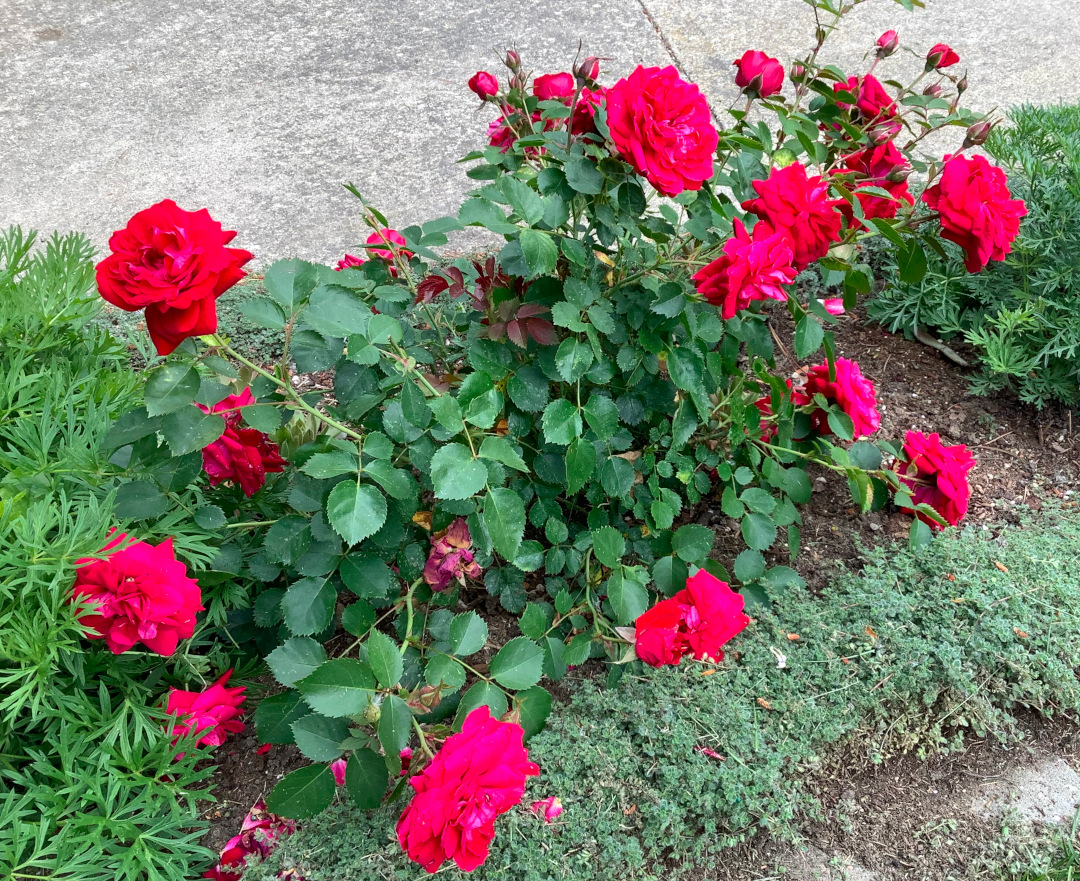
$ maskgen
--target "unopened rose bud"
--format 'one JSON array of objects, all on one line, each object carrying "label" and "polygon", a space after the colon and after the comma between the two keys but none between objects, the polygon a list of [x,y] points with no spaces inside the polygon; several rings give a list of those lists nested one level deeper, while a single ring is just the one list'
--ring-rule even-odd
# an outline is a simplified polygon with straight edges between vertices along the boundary
[{"label": "unopened rose bud", "polygon": [[891,182],[898,183],[906,180],[911,174],[913,170],[910,166],[897,166],[886,175],[886,181]]},{"label": "unopened rose bud", "polygon": [[926,57],[926,65],[925,69],[928,71],[936,69],[939,70],[957,64],[960,60],[959,55],[950,47],[946,44],[940,43],[934,45],[929,51]]},{"label": "unopened rose bud", "polygon": [[874,127],[868,131],[867,135],[871,142],[878,146],[884,145],[894,138],[898,132],[892,124],[882,124]]},{"label": "unopened rose bud", "polygon": [[424,686],[414,693],[406,703],[409,708],[422,714],[428,711],[435,709],[441,703],[441,692],[439,687],[435,686]]},{"label": "unopened rose bud", "polygon": [[516,73],[521,67],[522,61],[518,52],[514,50],[508,50],[505,57],[504,62],[509,69]]},{"label": "unopened rose bud", "polygon": [[509,86],[511,90],[523,90],[526,84],[526,79],[520,72],[516,72],[510,79]]},{"label": "unopened rose bud", "polygon": [[968,82],[966,74],[956,83],[957,92],[961,95],[967,90],[968,86]]},{"label": "unopened rose bud", "polygon": [[489,100],[495,96],[499,90],[498,80],[494,75],[484,71],[480,71],[468,80],[468,87],[483,101]]},{"label": "unopened rose bud", "polygon": [[876,53],[878,58],[884,58],[890,56],[897,50],[899,44],[898,33],[894,30],[888,30],[879,37],[876,44],[877,48]]},{"label": "unopened rose bud", "polygon": [[778,168],[783,168],[798,161],[794,152],[786,148],[781,148],[774,152],[772,159],[772,165]]},{"label": "unopened rose bud", "polygon": [[377,723],[381,716],[381,711],[379,707],[374,704],[368,704],[363,713],[363,718],[366,723],[373,724]]},{"label": "unopened rose bud", "polygon": [[600,62],[598,58],[589,56],[574,66],[573,71],[575,77],[578,82],[583,84],[591,81],[595,81],[599,76],[600,70]]},{"label": "unopened rose bud", "polygon": [[804,65],[798,62],[792,64],[790,71],[790,76],[792,80],[798,82],[803,80],[806,74],[806,69]]},{"label": "unopened rose bud", "polygon": [[971,146],[979,146],[985,143],[994,126],[994,122],[984,120],[974,124],[968,128],[963,145],[965,148]]},{"label": "unopened rose bud", "polygon": [[515,707],[499,717],[499,721],[520,725],[521,723],[521,716],[520,707]]},{"label": "unopened rose bud", "polygon": [[922,95],[934,98],[940,97],[943,92],[942,87],[938,84],[929,84],[924,90]]}]

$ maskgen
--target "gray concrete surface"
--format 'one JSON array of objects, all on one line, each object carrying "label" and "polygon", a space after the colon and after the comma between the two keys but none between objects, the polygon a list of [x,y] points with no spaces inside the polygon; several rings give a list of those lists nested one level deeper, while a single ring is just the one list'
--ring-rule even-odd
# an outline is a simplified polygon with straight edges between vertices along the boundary
[{"label": "gray concrete surface", "polygon": [[[564,68],[582,39],[588,52],[606,57],[604,79],[610,82],[637,64],[679,62],[687,76],[701,83],[717,107],[727,106],[733,94],[731,60],[750,47],[788,59],[810,43],[813,14],[802,0],[582,0],[573,4],[551,0],[166,0],[0,0],[0,224],[85,230],[99,247],[132,212],[168,195],[187,207],[208,206],[263,263],[289,254],[330,261],[363,237],[355,205],[340,183],[351,179],[400,226],[453,212],[470,184],[454,160],[483,141],[490,110],[479,110],[464,81],[478,68],[498,69],[495,51],[515,41],[536,73]],[[891,25],[919,51],[942,39],[958,49],[969,72],[971,106],[983,109],[1016,101],[1075,99],[1079,93],[1073,67],[1080,45],[1079,0],[927,0],[928,10],[909,14],[891,0],[869,0],[849,17],[829,56],[854,70],[877,35]],[[895,70],[918,60],[894,56]]]},{"label": "gray concrete surface", "polygon": [[1060,824],[1070,822],[1080,809],[1080,776],[1059,756],[1046,756],[1034,765],[1009,767],[1003,776],[983,786],[971,806],[976,815],[995,818],[1008,810],[1037,823]]}]

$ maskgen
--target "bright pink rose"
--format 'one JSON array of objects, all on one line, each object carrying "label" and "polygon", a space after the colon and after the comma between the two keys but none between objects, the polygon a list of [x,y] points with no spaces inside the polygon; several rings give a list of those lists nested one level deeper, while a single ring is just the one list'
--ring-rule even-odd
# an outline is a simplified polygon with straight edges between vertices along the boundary
[{"label": "bright pink rose", "polygon": [[1020,219],[1028,213],[1023,200],[1012,199],[1004,172],[979,155],[970,156],[948,156],[938,182],[924,192],[921,200],[940,215],[942,237],[959,245],[965,252],[965,265],[969,273],[980,272],[990,260],[1004,260],[1011,250],[1011,244],[1019,233]]},{"label": "bright pink rose", "polygon": [[661,601],[641,615],[635,622],[635,646],[638,658],[654,667],[677,664],[688,653],[699,660],[708,659],[719,660],[723,658],[722,646],[749,625],[749,619],[743,612],[744,598],[729,586],[702,569],[686,581],[686,587],[670,598]]},{"label": "bright pink rose", "polygon": [[99,292],[106,301],[126,311],[132,312],[144,309],[148,332],[159,354],[168,355],[187,337],[214,333],[217,328],[216,299],[246,275],[240,268],[254,256],[246,250],[225,247],[237,234],[233,231],[225,231],[206,209],[190,212],[179,208],[174,201],[167,199],[133,215],[125,228],[115,232],[109,241],[110,254],[96,266],[96,275]]},{"label": "bright pink rose", "polygon": [[351,254],[346,253],[343,258],[339,261],[335,267],[336,271],[341,271],[347,268],[356,268],[362,266],[366,261],[365,259]]},{"label": "bright pink rose", "polygon": [[931,70],[935,69],[939,70],[957,64],[960,60],[959,55],[950,47],[946,44],[942,43],[938,43],[933,46],[927,54],[926,61],[926,69]]},{"label": "bright pink rose", "polygon": [[722,255],[698,271],[693,277],[698,290],[707,301],[720,307],[723,319],[730,319],[738,312],[747,308],[751,301],[769,299],[784,301],[787,295],[783,286],[793,282],[798,272],[792,264],[793,257],[791,247],[785,235],[773,231],[766,222],[760,221],[755,225],[752,238],[738,218],[733,221],[734,236],[725,243]]},{"label": "bright pink rose", "polygon": [[383,245],[387,247],[367,249],[368,253],[374,257],[378,257],[388,262],[392,262],[396,254],[404,256],[406,259],[412,256],[412,252],[405,248],[406,240],[396,229],[384,228],[372,233],[364,242],[368,245]]},{"label": "bright pink rose", "polygon": [[227,735],[243,731],[245,725],[238,718],[241,714],[239,707],[243,703],[245,686],[226,688],[232,672],[231,668],[207,689],[201,692],[187,691],[171,688],[167,699],[166,712],[178,718],[173,729],[178,738],[194,731],[200,735],[196,741],[198,745],[220,746],[225,742]]},{"label": "bright pink rose", "polygon": [[[927,434],[916,431],[907,431],[903,447],[907,464],[900,479],[908,487],[915,504],[927,504],[940,514],[949,524],[956,525],[966,516],[971,490],[967,475],[977,462],[965,445],[943,446],[937,433]],[[924,521],[933,529],[942,529],[942,525],[923,514],[917,514],[918,518]],[[905,508],[906,513],[914,513],[911,509]]]},{"label": "bright pink rose", "polygon": [[461,732],[448,738],[428,766],[409,781],[416,794],[399,819],[397,829],[399,843],[408,856],[430,873],[435,873],[446,860],[451,858],[462,871],[471,872],[485,861],[494,833],[494,820],[519,803],[523,797],[527,777],[539,775],[539,767],[530,761],[523,745],[524,730],[519,725],[492,719],[487,705],[472,710],[466,718]]},{"label": "bright pink rose", "polygon": [[[911,167],[905,156],[897,149],[894,141],[890,140],[881,145],[868,147],[844,157],[844,172],[854,175],[854,182],[849,185],[854,190],[859,201],[865,218],[879,218],[890,219],[895,217],[901,204],[914,205],[914,199],[909,191],[905,175]],[[855,219],[850,205],[845,202],[840,209],[851,225],[860,228],[864,225]],[[894,199],[858,192],[862,187],[874,187],[886,190]]]},{"label": "bright pink rose", "polygon": [[[871,74],[866,74],[861,77],[851,77],[844,83],[835,83],[834,93],[844,92],[853,93],[856,97],[853,113],[856,122],[866,127],[875,122],[893,136],[899,133],[902,127],[900,121],[896,119],[898,109],[894,99],[890,96],[881,83]],[[838,100],[838,106],[843,109],[852,109],[852,105]]]},{"label": "bright pink rose", "polygon": [[423,573],[424,581],[437,591],[443,591],[455,580],[464,586],[466,578],[477,580],[482,576],[482,568],[473,560],[471,535],[466,522],[463,518],[458,517],[446,531],[431,536],[431,551]]},{"label": "bright pink rose", "polygon": [[330,768],[337,786],[345,785],[347,763],[346,759],[340,758],[330,764]]},{"label": "bright pink rose", "polygon": [[269,812],[264,801],[259,799],[244,818],[240,834],[230,839],[221,852],[218,863],[204,874],[203,878],[219,881],[239,881],[248,856],[255,855],[262,859],[266,858],[278,844],[277,839],[295,832],[295,822]]},{"label": "bright pink rose", "polygon": [[280,456],[280,449],[265,433],[254,429],[241,427],[239,408],[256,403],[248,387],[238,395],[230,395],[212,407],[197,405],[205,413],[220,413],[226,421],[226,429],[219,438],[203,449],[203,466],[212,487],[227,482],[239,485],[246,496],[250,497],[265,484],[267,473],[280,473],[288,463]]},{"label": "bright pink rose", "polygon": [[845,309],[842,298],[829,298],[821,301],[823,307],[830,315],[839,316],[845,314]]},{"label": "bright pink rose", "polygon": [[719,140],[706,99],[698,87],[681,79],[675,66],[646,68],[639,66],[628,77],[621,80],[608,90],[607,119],[612,140],[620,156],[664,195],[673,196],[685,190],[698,190],[713,174],[713,157]]},{"label": "bright pink rose", "polygon": [[898,47],[899,43],[898,33],[894,30],[888,30],[879,37],[876,43],[878,57],[883,58],[892,55]]},{"label": "bright pink rose", "polygon": [[838,208],[845,204],[844,199],[828,199],[828,183],[819,176],[808,177],[806,169],[801,163],[796,162],[782,168],[773,168],[768,179],[752,182],[759,198],[744,202],[742,207],[766,221],[772,229],[786,237],[792,249],[794,266],[799,272],[825,255],[832,243],[839,241],[842,216]]},{"label": "bright pink rose", "polygon": [[[831,403],[835,403],[852,419],[854,427],[853,435],[855,439],[872,434],[880,428],[880,415],[877,408],[876,391],[873,382],[865,378],[856,362],[839,357],[835,362],[835,381],[829,380],[829,363],[820,364],[810,369],[802,393],[806,403],[812,402],[814,394],[821,394]],[[810,415],[815,429],[821,435],[831,434],[825,410],[817,409]]]},{"label": "bright pink rose", "polygon": [[[512,127],[506,116],[502,115],[488,125],[489,145],[498,147],[502,153],[508,152],[520,135],[533,135],[535,125],[541,121],[541,114],[538,110],[532,114],[531,125],[521,113],[515,112],[511,115]],[[543,152],[543,147],[530,146],[525,148],[524,153],[529,156],[536,156]],[[553,121],[548,121],[545,125],[545,129],[552,127]]]},{"label": "bright pink rose", "polygon": [[572,98],[575,91],[575,82],[572,73],[564,72],[560,73],[544,75],[536,77],[533,83],[533,94],[541,100],[563,100]]},{"label": "bright pink rose", "polygon": [[136,542],[120,550],[112,551],[128,538],[126,534],[113,531],[111,539],[101,552],[101,559],[79,559],[72,595],[73,602],[92,603],[92,607],[79,615],[80,624],[87,629],[88,639],[105,639],[113,654],[122,654],[140,641],[150,650],[162,656],[171,656],[175,651],[179,641],[193,636],[196,613],[203,610],[198,582],[188,576],[185,565],[175,558],[171,537],[156,547],[144,542]]},{"label": "bright pink rose", "polygon": [[562,814],[564,809],[559,798],[552,796],[532,803],[528,807],[529,812],[538,817],[544,820],[545,824],[550,824]]},{"label": "bright pink rose", "polygon": [[482,101],[497,95],[499,90],[499,86],[498,79],[491,73],[480,71],[468,80],[468,86]]},{"label": "bright pink rose", "polygon": [[736,85],[752,96],[766,98],[781,91],[784,79],[784,68],[778,60],[770,57],[761,51],[749,50],[732,64],[737,67]]}]

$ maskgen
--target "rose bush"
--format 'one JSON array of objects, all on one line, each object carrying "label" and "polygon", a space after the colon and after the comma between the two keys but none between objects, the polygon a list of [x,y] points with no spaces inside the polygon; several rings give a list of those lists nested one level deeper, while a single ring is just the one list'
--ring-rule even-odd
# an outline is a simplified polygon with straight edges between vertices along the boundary
[{"label": "rose bush", "polygon": [[[477,75],[471,87],[495,113],[489,146],[468,156],[477,187],[455,216],[398,230],[363,201],[373,259],[335,268],[282,260],[265,270],[266,295],[244,304],[249,321],[281,334],[281,349],[257,361],[244,357],[211,328],[150,368],[143,407],[125,416],[115,444],[135,483],[147,466],[184,458],[196,521],[220,528],[222,568],[254,602],[227,622],[231,637],[255,646],[284,690],[260,702],[253,719],[264,744],[293,743],[314,763],[285,777],[267,798],[271,812],[301,819],[331,804],[344,759],[344,790],[363,808],[400,798],[409,777],[416,795],[398,825],[402,846],[429,871],[451,858],[467,870],[484,860],[496,815],[518,803],[533,769],[520,743],[543,727],[552,699],[542,684],[591,659],[605,662],[610,684],[638,664],[719,663],[723,646],[749,624],[743,603],[769,604],[802,579],[789,564],[800,551],[799,507],[811,499],[812,473],[829,472],[846,481],[859,511],[895,504],[914,513],[912,541],[926,541],[929,527],[959,520],[967,477],[961,457],[881,439],[875,389],[855,363],[839,356],[831,326],[873,283],[861,244],[882,237],[918,272],[928,224],[956,220],[942,206],[953,184],[915,150],[928,131],[972,124],[951,74],[933,69],[906,87],[886,86],[868,70],[850,77],[819,59],[827,28],[791,73],[788,95],[772,59],[747,58],[746,103],[719,132],[703,93],[671,68],[639,68],[605,88],[594,58],[530,82],[517,53],[507,53],[507,81]],[[470,225],[503,237],[498,253],[487,258],[437,261],[448,233]],[[713,532],[693,522],[693,508],[707,496],[716,499],[744,546],[713,560]],[[519,616],[518,635],[492,643],[478,594]],[[935,214],[914,201],[903,180],[913,170],[943,189]],[[818,363],[787,376],[774,356],[774,339],[792,331],[795,358]],[[806,298],[792,282],[811,266],[835,296]],[[964,228],[999,250],[1010,227],[994,221]],[[255,432],[250,443],[220,445],[229,433]],[[939,95],[916,91],[925,76],[936,77]],[[754,103],[769,91],[759,108],[777,127],[754,121]]]}]

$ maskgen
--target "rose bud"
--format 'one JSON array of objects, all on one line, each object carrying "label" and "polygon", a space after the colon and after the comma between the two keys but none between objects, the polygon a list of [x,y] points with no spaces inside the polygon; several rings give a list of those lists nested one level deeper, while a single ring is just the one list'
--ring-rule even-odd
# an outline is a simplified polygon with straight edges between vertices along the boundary
[{"label": "rose bud", "polygon": [[968,87],[968,82],[966,74],[955,84],[959,95],[962,95],[966,91]]},{"label": "rose bud", "polygon": [[898,133],[897,127],[893,124],[885,123],[873,127],[867,133],[869,140],[874,144],[880,146],[892,140]]},{"label": "rose bud", "polygon": [[509,82],[509,87],[511,91],[516,91],[523,90],[526,84],[526,77],[520,72],[515,72]]},{"label": "rose bud", "polygon": [[497,95],[499,88],[498,80],[495,76],[487,72],[479,71],[468,81],[468,86],[482,101],[486,101]]},{"label": "rose bud", "polygon": [[504,62],[505,64],[511,71],[516,72],[520,69],[522,62],[519,53],[514,50],[508,50]]},{"label": "rose bud", "polygon": [[923,95],[935,98],[939,97],[943,92],[942,87],[938,84],[930,84],[923,90]]},{"label": "rose bud", "polygon": [[960,61],[959,55],[946,44],[940,43],[933,46],[929,51],[926,58],[926,70],[939,70],[954,65]]},{"label": "rose bud", "polygon": [[590,56],[574,66],[573,71],[575,77],[579,82],[584,83],[597,80],[600,70],[600,63],[598,58]]},{"label": "rose bud", "polygon": [[790,73],[790,77],[795,83],[800,81],[806,76],[806,68],[802,63],[796,62],[791,66]]},{"label": "rose bud", "polygon": [[971,146],[979,146],[985,143],[995,124],[994,122],[984,120],[974,124],[968,128],[963,145],[965,148]]},{"label": "rose bud", "polygon": [[784,77],[784,69],[778,60],[771,58],[761,51],[749,50],[740,58],[733,62],[738,71],[735,79],[736,85],[750,96],[764,98],[778,93],[782,88]]},{"label": "rose bud", "polygon": [[877,47],[876,53],[878,58],[884,58],[893,54],[898,47],[899,43],[898,35],[895,30],[888,30],[879,37],[876,43]]}]

